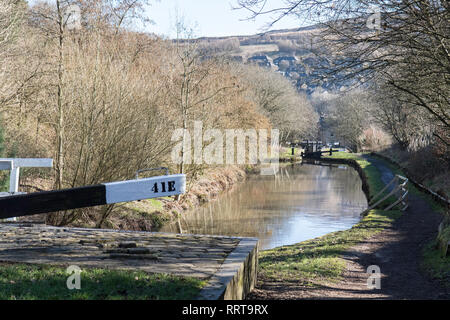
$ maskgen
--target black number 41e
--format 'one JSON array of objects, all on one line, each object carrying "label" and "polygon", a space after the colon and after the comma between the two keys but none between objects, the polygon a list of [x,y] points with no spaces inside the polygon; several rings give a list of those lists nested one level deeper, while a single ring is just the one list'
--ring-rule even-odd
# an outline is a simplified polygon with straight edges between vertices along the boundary
[{"label": "black number 41e", "polygon": [[167,185],[166,182],[156,182],[154,183],[152,188],[151,189],[154,193],[158,193],[171,192],[176,191],[175,188],[175,181],[167,181]]}]

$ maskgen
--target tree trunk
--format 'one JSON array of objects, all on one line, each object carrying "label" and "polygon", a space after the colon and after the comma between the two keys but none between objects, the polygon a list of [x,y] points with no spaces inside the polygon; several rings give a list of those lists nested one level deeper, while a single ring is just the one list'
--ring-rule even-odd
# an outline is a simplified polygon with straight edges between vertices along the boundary
[{"label": "tree trunk", "polygon": [[58,67],[58,74],[57,97],[58,120],[57,127],[57,143],[56,170],[55,189],[61,189],[63,180],[64,160],[64,121],[63,98],[63,50],[64,30],[62,10],[60,6],[60,1],[56,0],[56,3],[58,15],[59,35],[58,38],[59,42],[58,47],[59,54]]}]

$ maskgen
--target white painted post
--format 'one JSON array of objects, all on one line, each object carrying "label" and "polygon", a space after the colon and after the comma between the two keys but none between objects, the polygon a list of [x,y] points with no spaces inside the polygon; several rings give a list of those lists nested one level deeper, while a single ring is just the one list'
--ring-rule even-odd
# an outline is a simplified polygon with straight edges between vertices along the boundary
[{"label": "white painted post", "polygon": [[15,166],[18,167],[52,167],[53,161],[53,159],[47,158],[0,158],[0,162],[11,161],[13,161]]},{"label": "white painted post", "polygon": [[[19,182],[20,167],[16,167],[14,161],[12,161],[12,167],[10,173],[10,181],[9,192],[13,194],[17,192],[18,192]],[[11,218],[8,218],[7,221],[17,221],[17,218],[15,217]]]},{"label": "white painted post", "polygon": [[[9,193],[14,194],[18,192],[19,187],[19,183],[20,167],[52,167],[53,163],[53,159],[43,158],[0,158],[0,170],[10,170],[10,174]],[[16,217],[5,219],[8,221],[17,221]]]},{"label": "white painted post", "polygon": [[10,193],[14,193],[18,192],[19,182],[20,167],[15,167],[13,161],[13,167],[11,168],[10,175],[10,184],[9,191]]}]

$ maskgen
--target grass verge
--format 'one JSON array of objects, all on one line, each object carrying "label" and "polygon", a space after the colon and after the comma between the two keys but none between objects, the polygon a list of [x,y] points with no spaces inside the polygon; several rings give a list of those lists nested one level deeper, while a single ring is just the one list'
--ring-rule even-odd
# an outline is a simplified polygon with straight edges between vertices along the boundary
[{"label": "grass verge", "polygon": [[292,148],[284,147],[280,152],[279,157],[279,161],[285,162],[283,161],[299,160],[300,158],[299,159],[301,149],[297,148],[294,148],[294,155],[292,155]]},{"label": "grass verge", "polygon": [[107,300],[123,299],[138,300],[179,300],[194,299],[206,282],[195,278],[187,277],[181,277],[165,274],[150,274],[140,271],[109,270],[103,269],[83,269],[81,273],[81,289],[68,290],[66,282],[69,276],[65,268],[46,265],[0,263],[0,300]]},{"label": "grass verge", "polygon": [[280,247],[273,249],[262,251],[259,257],[260,274],[263,278],[278,281],[294,282],[298,284],[312,286],[327,281],[339,281],[346,266],[345,262],[341,257],[344,251],[357,244],[367,238],[391,226],[394,220],[401,215],[401,211],[383,211],[373,210],[359,223],[348,230],[331,233],[321,237],[306,241],[293,245]]},{"label": "grass verge", "polygon": [[424,247],[423,253],[422,268],[428,275],[434,279],[438,280],[443,286],[450,287],[450,256],[444,257],[442,256],[440,251],[438,248],[437,241],[433,240]]}]

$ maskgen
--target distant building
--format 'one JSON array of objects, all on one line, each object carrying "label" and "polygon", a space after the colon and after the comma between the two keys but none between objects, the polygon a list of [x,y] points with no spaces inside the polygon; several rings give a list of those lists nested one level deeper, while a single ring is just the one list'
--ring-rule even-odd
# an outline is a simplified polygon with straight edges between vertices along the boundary
[{"label": "distant building", "polygon": [[315,66],[317,64],[317,60],[311,57],[309,57],[307,58],[302,60],[302,64],[306,66]]},{"label": "distant building", "polygon": [[233,61],[241,63],[243,62],[243,57],[241,56],[232,56],[231,59]]},{"label": "distant building", "polygon": [[296,57],[292,56],[282,56],[273,60],[273,63],[278,66],[279,65],[281,61],[286,61],[288,62],[290,66],[295,64],[297,60]]},{"label": "distant building", "polygon": [[261,60],[264,61],[268,61],[268,59],[266,55],[256,55],[254,56],[253,56],[249,58],[248,57],[248,62],[257,61]]},{"label": "distant building", "polygon": [[248,63],[253,63],[258,65],[262,67],[266,67],[270,68],[271,66],[271,65],[266,55],[256,55],[249,58],[247,59]]}]

